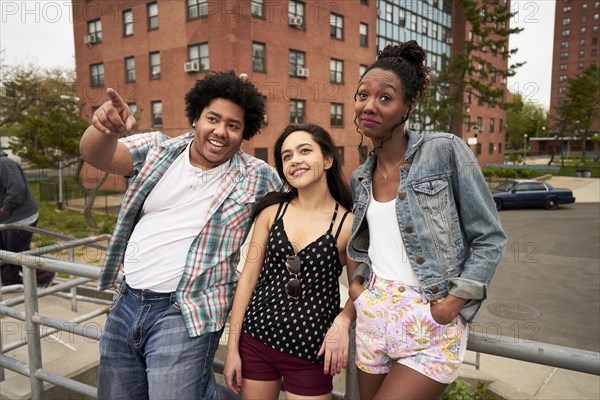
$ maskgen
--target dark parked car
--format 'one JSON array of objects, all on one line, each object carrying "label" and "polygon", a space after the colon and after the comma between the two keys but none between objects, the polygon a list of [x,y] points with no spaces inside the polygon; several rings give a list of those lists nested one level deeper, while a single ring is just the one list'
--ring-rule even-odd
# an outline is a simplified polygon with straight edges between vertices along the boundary
[{"label": "dark parked car", "polygon": [[512,207],[543,207],[554,210],[558,208],[560,204],[569,204],[575,202],[572,191],[568,189],[556,189],[550,185],[544,182],[533,180],[515,180],[506,182],[493,189],[492,193],[497,209]]}]

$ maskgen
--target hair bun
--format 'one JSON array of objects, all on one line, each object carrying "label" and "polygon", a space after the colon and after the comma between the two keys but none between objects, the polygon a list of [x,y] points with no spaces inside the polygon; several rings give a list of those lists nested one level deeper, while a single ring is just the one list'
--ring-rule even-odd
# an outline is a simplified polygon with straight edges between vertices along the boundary
[{"label": "hair bun", "polygon": [[379,59],[384,58],[401,58],[413,64],[419,65],[423,63],[426,59],[426,54],[422,47],[418,45],[417,41],[412,40],[396,46],[388,45],[380,52]]}]

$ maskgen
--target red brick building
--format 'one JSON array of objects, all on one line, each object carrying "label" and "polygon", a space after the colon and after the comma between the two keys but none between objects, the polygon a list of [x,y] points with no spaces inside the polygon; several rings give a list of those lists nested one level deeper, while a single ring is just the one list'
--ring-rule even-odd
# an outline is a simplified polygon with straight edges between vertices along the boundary
[{"label": "red brick building", "polygon": [[[108,87],[116,88],[128,104],[137,112],[139,132],[158,130],[174,137],[191,129],[185,115],[184,94],[208,71],[234,70],[238,74],[245,74],[262,91],[267,103],[267,120],[262,133],[243,145],[244,151],[273,163],[272,145],[279,132],[290,122],[311,122],[321,125],[333,135],[343,159],[344,171],[347,177],[360,163],[357,147],[360,140],[353,121],[353,98],[360,72],[375,60],[378,48],[387,41],[396,43],[414,38],[426,48],[430,65],[440,68],[442,55],[463,47],[465,41],[474,40],[461,12],[449,12],[447,1],[407,2],[396,0],[346,0],[342,1],[290,0],[118,0],[73,1],[75,47],[78,96],[85,102],[84,115],[89,116],[106,98],[105,92]],[[478,105],[475,96],[465,93],[465,103],[472,125],[461,119],[451,131],[466,140],[473,136],[472,124],[478,125],[477,143],[471,146],[482,165],[503,160],[504,129],[504,110]],[[482,54],[500,68],[506,68],[507,60],[482,50]],[[490,84],[506,85],[499,80],[495,82],[490,79]]]},{"label": "red brick building", "polygon": [[185,116],[184,94],[209,70],[219,71],[232,69],[238,74],[245,74],[263,93],[267,102],[267,121],[262,133],[243,145],[245,151],[273,163],[272,145],[277,135],[291,121],[316,123],[326,128],[334,137],[344,158],[344,172],[348,175],[359,165],[358,150],[359,136],[355,131],[353,120],[353,96],[359,76],[359,66],[373,63],[376,54],[375,35],[377,13],[376,2],[342,1],[333,2],[313,1],[190,1],[157,0],[153,1],[97,1],[73,2],[78,94],[86,104],[85,113],[89,115],[106,99],[105,92],[108,87],[117,88],[126,102],[137,110],[139,132],[158,130],[170,135],[178,135],[191,129]]},{"label": "red brick building", "polygon": [[[591,65],[600,65],[600,0],[556,0],[552,68],[550,115],[550,133],[560,131],[557,121],[556,107],[565,99],[568,78],[575,78]],[[600,117],[593,122],[592,131],[600,132]],[[574,132],[563,132],[567,136],[573,136]],[[593,143],[589,142],[589,150],[593,150]]]}]

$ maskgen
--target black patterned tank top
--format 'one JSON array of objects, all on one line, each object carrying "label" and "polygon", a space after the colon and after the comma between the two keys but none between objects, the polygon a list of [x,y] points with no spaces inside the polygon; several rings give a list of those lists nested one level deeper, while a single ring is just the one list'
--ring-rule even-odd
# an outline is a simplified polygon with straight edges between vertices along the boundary
[{"label": "black patterned tank top", "polygon": [[301,268],[299,276],[301,293],[298,299],[288,297],[285,290],[286,283],[294,276],[287,270],[285,263],[288,257],[295,254],[284,228],[283,218],[289,202],[281,212],[283,203],[279,207],[275,221],[271,227],[264,264],[245,316],[243,328],[246,333],[270,347],[277,350],[312,362],[323,363],[323,357],[317,357],[317,353],[329,328],[338,314],[340,305],[339,280],[343,267],[340,263],[337,247],[337,240],[348,211],[344,215],[335,235],[331,233],[340,204],[336,204],[329,230],[297,253],[301,260]]}]

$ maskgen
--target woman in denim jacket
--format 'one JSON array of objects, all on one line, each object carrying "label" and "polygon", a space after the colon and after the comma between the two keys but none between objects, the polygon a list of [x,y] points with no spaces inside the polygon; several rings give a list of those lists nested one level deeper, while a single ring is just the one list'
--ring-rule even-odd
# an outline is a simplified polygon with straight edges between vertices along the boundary
[{"label": "woman in denim jacket", "polygon": [[406,130],[405,124],[419,99],[423,97],[430,83],[430,69],[424,65],[425,52],[414,40],[398,46],[387,46],[362,77],[355,96],[356,123],[358,132],[371,139],[374,148],[364,164],[351,175],[351,187],[353,191],[355,219],[347,251],[349,257],[361,263],[349,290],[357,312],[356,345],[361,399],[381,398],[410,399],[437,398],[456,377],[466,351],[467,339],[467,323],[473,319],[487,294],[489,283],[502,256],[506,241],[493,201],[476,159],[466,144],[457,136],[450,134],[419,134]]}]

